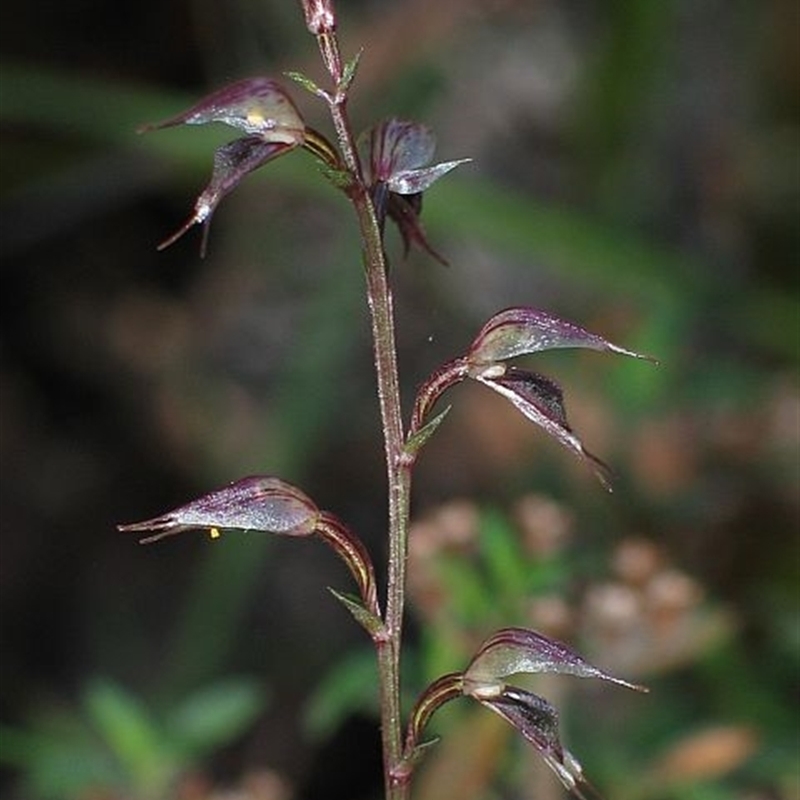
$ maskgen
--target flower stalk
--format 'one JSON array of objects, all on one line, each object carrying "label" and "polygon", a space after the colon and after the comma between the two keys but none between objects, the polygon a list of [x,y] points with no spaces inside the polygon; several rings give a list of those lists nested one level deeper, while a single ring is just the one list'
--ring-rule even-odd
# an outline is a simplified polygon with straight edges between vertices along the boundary
[{"label": "flower stalk", "polygon": [[323,539],[348,567],[359,595],[330,590],[374,641],[378,664],[385,800],[408,800],[413,769],[434,740],[422,741],[423,730],[437,708],[457,697],[472,698],[507,721],[537,750],[566,787],[580,797],[585,780],[577,760],[560,744],[557,710],[544,699],[506,683],[505,678],[517,673],[556,672],[599,679],[640,689],[589,664],[566,646],[523,628],[505,628],[486,639],[464,672],[444,674],[424,691],[411,712],[405,735],[401,710],[400,660],[405,599],[412,472],[418,453],[446,417],[450,406],[432,414],[442,394],[464,380],[474,380],[506,398],[517,410],[593,468],[609,489],[608,468],[587,450],[568,424],[562,389],[551,379],[507,363],[547,349],[570,347],[648,358],[545,311],[525,306],[510,307],[489,318],[464,354],[438,367],[418,389],[407,431],[402,416],[393,301],[383,235],[387,218],[397,226],[407,253],[412,244],[446,264],[428,242],[420,218],[424,193],[434,182],[470,159],[460,159],[431,164],[436,138],[427,125],[391,117],[374,125],[355,140],[347,110],[349,92],[360,58],[342,61],[332,0],[300,0],[308,30],[315,38],[332,86],[326,90],[301,73],[286,73],[327,105],[336,135],[333,142],[307,125],[283,85],[267,77],[246,78],[212,93],[186,111],[141,130],[220,122],[245,134],[216,149],[211,179],[196,201],[193,215],[159,247],[169,246],[195,225],[202,225],[202,256],[212,215],[221,200],[250,173],[284,154],[305,149],[321,161],[326,176],[350,201],[359,225],[388,487],[388,558],[385,605],[379,601],[373,561],[360,539],[334,514],[320,509],[300,489],[274,476],[249,476],[156,517],[121,526],[119,530],[146,533],[145,543],[193,529],[205,529],[216,539],[224,529]]},{"label": "flower stalk", "polygon": [[346,109],[348,82],[344,73],[335,27],[331,25],[316,35],[321,56],[333,82],[334,93],[322,93],[328,105],[340,149],[350,180],[346,192],[355,210],[360,231],[373,343],[373,353],[383,434],[389,498],[389,541],[387,595],[383,631],[376,638],[380,686],[381,728],[386,796],[388,800],[405,800],[408,796],[408,781],[396,778],[395,771],[402,758],[402,719],[400,703],[400,659],[406,578],[407,542],[410,503],[411,467],[403,457],[405,440],[402,417],[392,296],[379,217],[363,177],[363,171]]}]

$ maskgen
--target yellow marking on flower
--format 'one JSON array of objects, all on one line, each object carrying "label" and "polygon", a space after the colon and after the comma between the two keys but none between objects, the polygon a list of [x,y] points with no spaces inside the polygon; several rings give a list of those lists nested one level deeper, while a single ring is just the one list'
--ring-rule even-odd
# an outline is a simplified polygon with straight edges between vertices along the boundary
[{"label": "yellow marking on flower", "polygon": [[221,534],[218,528],[214,527],[210,528],[209,534],[212,539],[216,539],[220,537],[222,535]]},{"label": "yellow marking on flower", "polygon": [[247,113],[247,122],[254,126],[258,125],[258,126],[262,125],[265,121],[265,117],[260,112],[252,111]]}]

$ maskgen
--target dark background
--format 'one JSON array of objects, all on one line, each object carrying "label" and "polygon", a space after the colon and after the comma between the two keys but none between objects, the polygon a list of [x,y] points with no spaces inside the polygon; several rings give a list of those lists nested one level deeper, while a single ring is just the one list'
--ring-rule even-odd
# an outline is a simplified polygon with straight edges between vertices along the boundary
[{"label": "dark background", "polygon": [[[278,472],[351,524],[383,560],[384,483],[355,228],[346,206],[303,153],[267,167],[225,200],[214,219],[207,259],[199,259],[197,230],[161,254],[154,246],[186,218],[209,173],[214,146],[231,138],[226,130],[179,129],[137,137],[136,125],[172,114],[229,79],[299,68],[320,79],[314,48],[293,2],[31,2],[0,9],[2,214],[0,590],[0,714],[7,735],[4,790],[11,797],[30,797],[19,778],[36,759],[11,756],[19,731],[41,731],[57,710],[91,727],[80,707],[92,680],[103,677],[127,689],[157,715],[176,698],[227,676],[252,675],[269,690],[263,713],[195,766],[207,794],[269,767],[285,777],[298,797],[377,797],[377,738],[369,713],[342,714],[327,740],[311,737],[303,723],[304,703],[332,667],[363,640],[323,587],[346,587],[344,572],[318,543],[188,535],[142,549],[114,525],[154,515],[244,474]],[[547,493],[575,514],[575,560],[588,559],[599,582],[621,540],[644,536],[701,589],[703,608],[724,609],[731,623],[722,645],[696,647],[676,666],[661,662],[640,677],[660,687],[647,701],[652,738],[641,753],[633,726],[623,749],[644,762],[697,729],[744,726],[755,744],[727,768],[682,782],[690,789],[649,789],[624,771],[607,770],[608,797],[796,798],[797,778],[788,755],[797,743],[798,581],[798,92],[798,12],[793,2],[556,2],[387,0],[340,3],[344,50],[365,49],[351,110],[358,128],[390,113],[427,120],[438,132],[440,158],[474,157],[474,163],[429,192],[422,219],[449,269],[415,251],[404,261],[397,237],[390,233],[405,400],[438,363],[460,353],[490,313],[514,303],[541,306],[659,359],[660,368],[572,352],[536,362],[563,383],[574,428],[617,471],[617,490],[607,498],[587,470],[480,390],[458,389],[450,418],[420,461],[414,507],[420,516],[456,496],[505,510],[530,491]],[[329,131],[322,108],[298,87],[291,89],[311,125]]]}]

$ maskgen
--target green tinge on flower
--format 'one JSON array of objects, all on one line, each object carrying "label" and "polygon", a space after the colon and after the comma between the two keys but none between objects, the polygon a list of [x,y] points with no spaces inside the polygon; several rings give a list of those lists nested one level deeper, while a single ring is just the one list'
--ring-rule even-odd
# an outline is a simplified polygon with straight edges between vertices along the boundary
[{"label": "green tinge on flower", "polygon": [[244,79],[228,85],[208,95],[184,112],[157,123],[148,124],[140,128],[141,132],[184,124],[189,125],[199,125],[217,122],[225,124],[240,130],[247,134],[261,136],[265,141],[280,142],[290,145],[302,144],[305,127],[305,123],[290,97],[278,82],[265,77],[258,76]]},{"label": "green tinge on flower", "polygon": [[423,732],[433,714],[446,703],[464,695],[464,677],[462,673],[449,673],[442,676],[429,685],[426,689],[418,698],[410,714],[405,744],[405,757],[409,759],[420,746]]},{"label": "green tinge on flower", "polygon": [[650,356],[640,354],[617,345],[573,323],[542,310],[529,307],[510,307],[492,316],[483,326],[470,347],[468,358],[471,363],[477,365],[507,360],[519,356],[557,348],[581,348],[612,352],[636,358],[654,361]]},{"label": "green tinge on flower", "polygon": [[572,675],[577,677],[599,679],[618,684],[633,690],[646,691],[644,688],[613,676],[589,663],[565,644],[529,629],[517,627],[508,627],[498,631],[483,642],[463,675],[466,687],[494,685],[501,679],[516,674],[555,673]]}]

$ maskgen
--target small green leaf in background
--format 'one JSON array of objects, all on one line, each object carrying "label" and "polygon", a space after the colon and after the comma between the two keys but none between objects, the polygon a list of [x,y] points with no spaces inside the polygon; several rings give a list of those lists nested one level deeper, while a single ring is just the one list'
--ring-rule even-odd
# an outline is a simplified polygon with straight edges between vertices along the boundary
[{"label": "small green leaf in background", "polygon": [[146,796],[155,795],[159,787],[164,786],[173,772],[168,744],[158,725],[140,700],[121,686],[106,679],[96,679],[88,685],[85,695],[85,706],[91,722],[134,784]]},{"label": "small green leaf in background", "polygon": [[206,755],[215,749],[230,742],[245,731],[265,708],[267,697],[263,685],[254,679],[238,677],[216,683],[198,691],[181,702],[168,717],[165,726],[175,744],[192,757],[196,758]]},{"label": "small green leaf in background", "polygon": [[24,797],[41,800],[66,800],[84,795],[93,787],[107,787],[120,785],[120,776],[108,754],[100,750],[87,728],[76,724],[78,720],[49,718],[42,720],[37,730],[22,730],[0,725],[0,763],[25,775],[21,785]]},{"label": "small green leaf in background", "polygon": [[482,558],[487,570],[490,588],[494,601],[503,604],[507,613],[513,613],[526,596],[527,575],[529,564],[519,544],[519,534],[502,514],[495,510],[487,510],[481,516],[480,543]]},{"label": "small green leaf in background", "polygon": [[80,707],[32,717],[24,729],[0,725],[0,764],[22,773],[25,800],[83,800],[90,796],[128,797],[137,800],[161,800],[168,797],[180,775],[217,749],[229,743],[249,726],[264,707],[266,698],[263,687],[256,680],[237,678],[214,684],[198,691],[181,702],[166,719],[154,713],[138,696],[107,678],[98,678],[87,684]]},{"label": "small green leaf in background", "polygon": [[347,717],[356,712],[364,712],[378,717],[378,709],[375,688],[378,684],[378,676],[374,653],[371,648],[363,648],[350,653],[337,663],[320,682],[310,698],[306,708],[304,721],[306,730],[314,737],[325,738],[332,734]]}]

